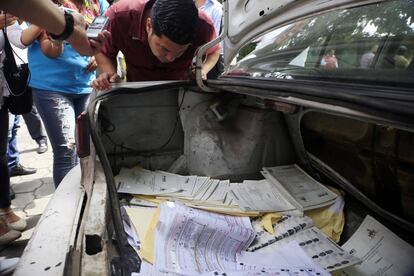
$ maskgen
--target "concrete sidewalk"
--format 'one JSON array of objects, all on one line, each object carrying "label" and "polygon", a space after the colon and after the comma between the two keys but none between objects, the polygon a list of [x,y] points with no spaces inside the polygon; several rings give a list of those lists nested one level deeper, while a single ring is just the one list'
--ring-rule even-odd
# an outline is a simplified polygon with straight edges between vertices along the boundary
[{"label": "concrete sidewalk", "polygon": [[28,228],[22,233],[22,237],[7,246],[0,247],[0,256],[11,257],[20,257],[36,226],[39,219],[55,190],[52,177],[52,151],[50,145],[48,151],[42,154],[37,154],[37,143],[31,139],[23,119],[21,121],[21,127],[18,131],[18,147],[20,152],[21,164],[27,167],[32,167],[37,169],[37,173],[26,176],[17,176],[11,178],[11,188],[15,191],[16,197],[12,202],[12,207],[18,215],[26,217]]}]

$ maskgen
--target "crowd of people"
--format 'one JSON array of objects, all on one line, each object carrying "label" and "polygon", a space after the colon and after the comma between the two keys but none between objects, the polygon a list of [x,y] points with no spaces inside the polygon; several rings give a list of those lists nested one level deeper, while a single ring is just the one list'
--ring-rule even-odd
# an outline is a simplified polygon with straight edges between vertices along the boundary
[{"label": "crowd of people", "polygon": [[[105,0],[54,0],[54,5],[47,1],[24,0],[20,1],[5,0],[0,3],[0,9],[4,11],[0,16],[0,48],[1,52],[0,67],[0,237],[0,245],[6,245],[19,238],[26,227],[25,219],[16,215],[11,208],[12,192],[10,188],[10,177],[36,173],[36,169],[23,166],[20,162],[17,144],[17,131],[20,126],[20,115],[14,115],[9,112],[5,102],[10,93],[8,85],[3,73],[4,48],[6,35],[11,44],[20,49],[27,49],[27,61],[31,74],[29,85],[32,89],[34,105],[31,112],[23,116],[32,138],[37,142],[39,155],[48,150],[48,138],[53,154],[53,179],[56,189],[65,176],[78,162],[75,141],[75,121],[77,116],[85,110],[92,89],[103,90],[111,88],[111,83],[119,81],[117,56],[120,51],[126,60],[126,81],[172,80],[188,79],[193,77],[192,64],[194,54],[198,47],[216,38],[221,28],[222,7],[218,0],[119,0],[111,5]],[[212,69],[220,71],[221,49],[217,44],[206,53],[201,71],[204,80]],[[110,19],[107,30],[102,31],[96,39],[87,39],[85,28],[96,16],[105,15]],[[0,259],[0,272],[3,268],[4,260]],[[23,19],[28,24],[22,28]]]},{"label": "crowd of people", "polygon": [[[404,45],[400,45],[395,51],[391,51],[395,54],[394,55],[385,59],[389,65],[387,67],[383,64],[378,65],[386,68],[402,69],[406,69],[410,66],[412,59],[412,53],[410,54],[408,47]],[[368,51],[364,52],[360,57],[359,62],[359,68],[364,69],[373,69],[375,66],[375,60],[378,55],[379,45],[373,44]],[[336,50],[331,48],[322,56],[320,64],[321,68],[329,70],[336,69],[339,67],[338,63],[338,59],[335,54]]]}]

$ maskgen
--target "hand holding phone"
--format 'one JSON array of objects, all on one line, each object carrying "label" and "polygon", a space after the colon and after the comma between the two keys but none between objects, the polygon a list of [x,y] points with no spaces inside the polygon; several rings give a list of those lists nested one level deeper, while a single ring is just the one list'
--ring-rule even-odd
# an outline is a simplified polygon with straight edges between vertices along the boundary
[{"label": "hand holding phone", "polygon": [[93,21],[88,27],[86,31],[87,37],[90,39],[92,39],[96,40],[98,38],[98,34],[105,30],[108,24],[109,20],[109,18],[105,16],[97,16]]}]

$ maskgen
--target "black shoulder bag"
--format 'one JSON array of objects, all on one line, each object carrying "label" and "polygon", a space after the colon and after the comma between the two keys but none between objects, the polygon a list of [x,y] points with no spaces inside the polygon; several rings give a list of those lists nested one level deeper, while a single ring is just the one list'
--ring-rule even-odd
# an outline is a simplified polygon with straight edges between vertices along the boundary
[{"label": "black shoulder bag", "polygon": [[30,76],[30,73],[27,62],[18,66],[17,65],[14,57],[13,50],[8,39],[6,32],[3,31],[5,39],[5,45],[4,49],[6,57],[3,62],[3,72],[9,88],[10,93],[8,97],[5,97],[5,103],[7,107],[12,114],[18,115],[27,113],[31,111],[33,103],[32,94],[32,90],[28,84]]}]

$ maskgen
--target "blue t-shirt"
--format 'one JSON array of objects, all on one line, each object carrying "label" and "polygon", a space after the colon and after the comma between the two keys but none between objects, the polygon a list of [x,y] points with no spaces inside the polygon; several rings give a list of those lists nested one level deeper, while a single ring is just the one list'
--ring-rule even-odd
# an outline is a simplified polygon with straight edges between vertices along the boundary
[{"label": "blue t-shirt", "polygon": [[220,33],[222,18],[222,4],[216,0],[209,0],[205,1],[204,5],[199,8],[205,12],[205,13],[209,15],[213,22],[217,35],[221,34]]},{"label": "blue t-shirt", "polygon": [[[88,63],[90,57],[82,56],[73,49],[69,43],[64,42],[64,52],[57,58],[50,58],[44,55],[40,47],[40,43],[37,39],[28,49],[28,62],[31,74],[30,82],[30,86],[37,89],[75,94],[90,93],[92,89],[89,84],[96,76],[95,72],[87,72],[85,69]],[[100,12],[102,15],[108,6],[109,6],[106,0],[100,0]]]}]

